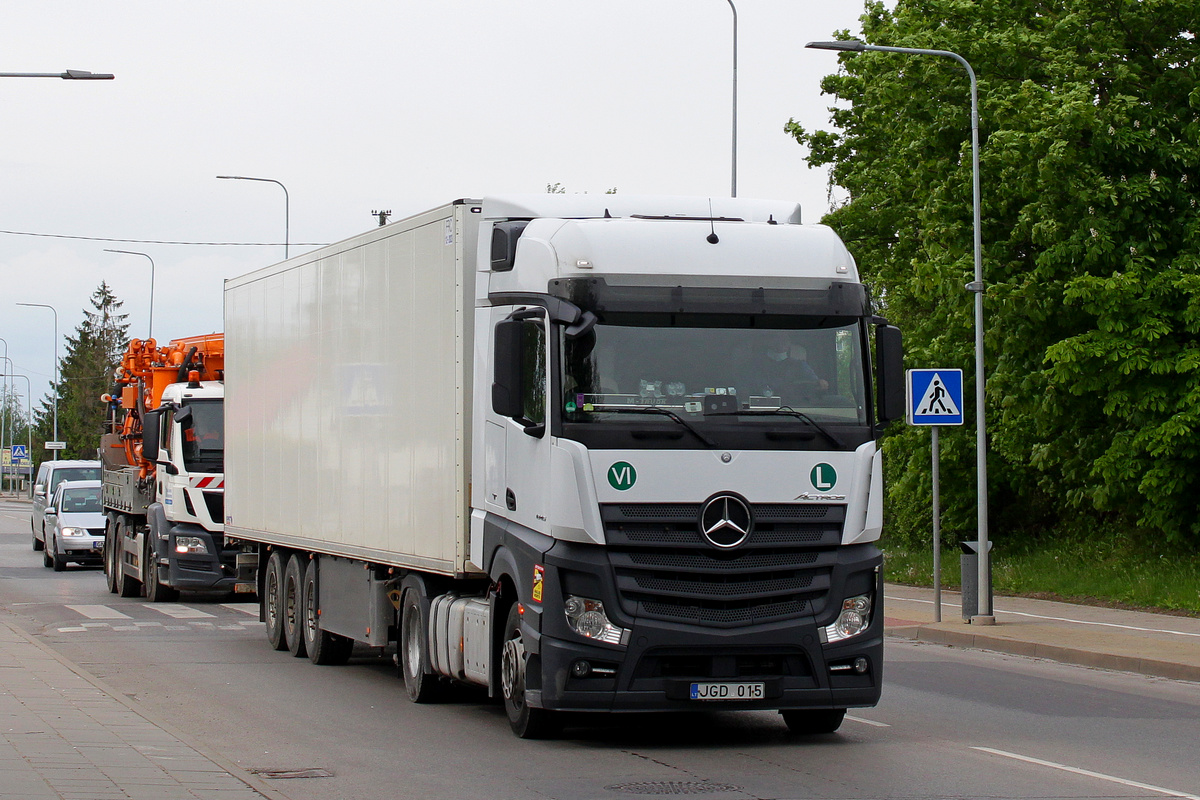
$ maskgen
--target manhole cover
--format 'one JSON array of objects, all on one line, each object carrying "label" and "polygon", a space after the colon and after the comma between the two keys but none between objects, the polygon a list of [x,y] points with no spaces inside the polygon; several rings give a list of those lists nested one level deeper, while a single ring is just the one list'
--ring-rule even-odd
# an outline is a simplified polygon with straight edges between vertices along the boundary
[{"label": "manhole cover", "polygon": [[331,770],[320,768],[286,769],[275,769],[253,768],[248,772],[270,779],[328,778],[335,776]]},{"label": "manhole cover", "polygon": [[742,788],[735,785],[709,782],[665,781],[647,781],[616,784],[605,787],[609,791],[641,795],[695,795],[738,791]]}]

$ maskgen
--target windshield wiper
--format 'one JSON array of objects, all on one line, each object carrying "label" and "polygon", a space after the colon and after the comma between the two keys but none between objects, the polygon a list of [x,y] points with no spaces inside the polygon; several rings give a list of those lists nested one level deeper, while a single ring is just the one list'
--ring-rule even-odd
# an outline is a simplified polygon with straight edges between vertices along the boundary
[{"label": "windshield wiper", "polygon": [[793,417],[802,420],[824,436],[837,447],[841,448],[845,446],[838,437],[822,426],[805,413],[798,411],[786,406],[782,406],[778,408],[766,409],[746,409],[710,412],[705,416],[729,416],[733,415],[770,416],[780,415]]},{"label": "windshield wiper", "polygon": [[596,410],[602,413],[653,413],[668,417],[680,425],[708,446],[715,448],[720,445],[696,429],[687,421],[671,410],[658,406],[637,406],[633,407],[607,408]]}]

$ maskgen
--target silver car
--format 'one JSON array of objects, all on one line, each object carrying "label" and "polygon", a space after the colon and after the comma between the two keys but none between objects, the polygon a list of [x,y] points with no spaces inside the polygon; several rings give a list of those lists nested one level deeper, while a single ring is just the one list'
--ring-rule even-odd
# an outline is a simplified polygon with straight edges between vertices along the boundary
[{"label": "silver car", "polygon": [[101,480],[63,481],[57,486],[45,511],[46,523],[46,538],[43,558],[45,566],[52,567],[56,571],[63,571],[68,562],[102,565],[105,522],[101,496]]}]

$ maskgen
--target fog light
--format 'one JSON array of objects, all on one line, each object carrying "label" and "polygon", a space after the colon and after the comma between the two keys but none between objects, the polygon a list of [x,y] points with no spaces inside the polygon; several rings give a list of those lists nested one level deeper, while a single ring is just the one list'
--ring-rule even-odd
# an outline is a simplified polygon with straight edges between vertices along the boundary
[{"label": "fog light", "polygon": [[175,552],[178,554],[209,554],[206,545],[202,538],[194,536],[177,536],[175,539]]},{"label": "fog light", "polygon": [[612,644],[626,645],[631,631],[615,625],[607,618],[602,602],[598,600],[568,595],[564,604],[564,611],[568,625],[575,633],[585,637]]},{"label": "fog light", "polygon": [[860,595],[844,599],[842,609],[834,623],[822,629],[822,642],[827,643],[841,641],[858,635],[868,628],[870,623],[871,601],[870,595]]},{"label": "fog light", "polygon": [[573,676],[577,678],[586,678],[591,672],[591,665],[586,660],[577,660],[572,664],[571,671]]},{"label": "fog light", "polygon": [[856,674],[866,674],[869,666],[867,659],[864,657],[857,657],[853,663],[853,669]]}]

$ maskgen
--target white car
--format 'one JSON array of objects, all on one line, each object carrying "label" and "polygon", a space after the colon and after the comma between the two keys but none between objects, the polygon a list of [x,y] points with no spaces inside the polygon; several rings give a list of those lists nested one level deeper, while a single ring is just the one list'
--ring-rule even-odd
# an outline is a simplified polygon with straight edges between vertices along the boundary
[{"label": "white car", "polygon": [[58,485],[45,512],[47,530],[43,558],[45,566],[52,567],[56,571],[63,571],[68,562],[102,565],[105,523],[101,497],[101,480],[85,480],[80,481],[66,481]]}]

